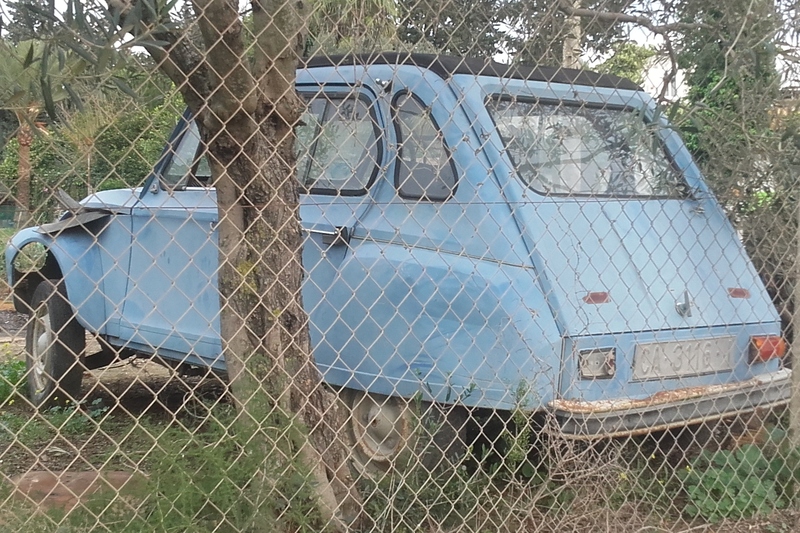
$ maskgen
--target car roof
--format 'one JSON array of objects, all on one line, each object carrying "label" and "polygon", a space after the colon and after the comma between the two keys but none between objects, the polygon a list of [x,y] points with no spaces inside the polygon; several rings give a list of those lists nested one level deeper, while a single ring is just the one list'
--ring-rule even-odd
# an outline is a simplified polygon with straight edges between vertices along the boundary
[{"label": "car roof", "polygon": [[546,82],[641,91],[641,87],[628,79],[608,74],[601,74],[587,70],[522,64],[504,64],[487,59],[455,57],[442,55],[399,52],[381,52],[373,53],[321,56],[316,56],[306,60],[305,68],[380,64],[385,65],[410,65],[428,69],[444,79],[460,74],[485,76]]}]

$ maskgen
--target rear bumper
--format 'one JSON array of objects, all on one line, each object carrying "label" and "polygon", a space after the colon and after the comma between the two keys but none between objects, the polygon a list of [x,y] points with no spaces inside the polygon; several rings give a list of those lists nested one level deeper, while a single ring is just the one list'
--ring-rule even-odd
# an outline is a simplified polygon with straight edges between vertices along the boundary
[{"label": "rear bumper", "polygon": [[648,398],[633,400],[628,399],[595,401],[555,400],[547,404],[557,423],[559,432],[566,438],[588,439],[639,434],[722,418],[728,416],[750,412],[756,409],[780,406],[788,403],[791,395],[791,370],[783,369],[776,372],[759,376],[747,381],[730,384],[696,387],[661,392]]}]

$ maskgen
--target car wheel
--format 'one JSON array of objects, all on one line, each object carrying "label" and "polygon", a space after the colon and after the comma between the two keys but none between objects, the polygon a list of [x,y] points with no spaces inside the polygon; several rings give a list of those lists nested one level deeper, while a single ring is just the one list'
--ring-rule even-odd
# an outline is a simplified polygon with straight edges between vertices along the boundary
[{"label": "car wheel", "polygon": [[38,285],[32,297],[32,306],[33,312],[27,328],[26,349],[27,380],[30,398],[36,407],[45,407],[78,401],[83,373],[82,357],[85,349],[85,331],[75,318],[75,314],[67,299],[63,281],[45,280]]},{"label": "car wheel", "polygon": [[412,401],[401,398],[346,389],[341,389],[339,396],[346,409],[347,418],[343,432],[351,451],[351,465],[356,475],[362,474],[374,478],[379,478],[388,473],[404,473],[420,465],[429,471],[452,464],[463,455],[466,448],[464,438],[467,414],[464,408]]}]

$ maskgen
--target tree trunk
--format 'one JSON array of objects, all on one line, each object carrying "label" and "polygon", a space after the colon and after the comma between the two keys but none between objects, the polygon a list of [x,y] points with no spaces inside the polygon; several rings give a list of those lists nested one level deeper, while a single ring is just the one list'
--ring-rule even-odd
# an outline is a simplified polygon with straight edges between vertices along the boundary
[{"label": "tree trunk", "polygon": [[18,117],[19,123],[19,128],[17,136],[19,145],[18,160],[18,179],[16,189],[16,203],[15,224],[17,228],[21,228],[29,226],[31,221],[30,210],[31,163],[30,158],[30,152],[33,138],[33,134],[29,122],[23,118]]},{"label": "tree trunk", "polygon": [[[580,64],[581,42],[582,36],[580,16],[575,15],[571,15],[567,18],[565,26],[567,32],[562,45],[562,67],[567,68],[580,69]],[[581,4],[580,0],[573,0],[572,5],[573,9],[579,9]]]},{"label": "tree trunk", "polygon": [[[302,302],[302,236],[300,223],[298,184],[295,177],[294,129],[304,107],[294,88],[298,54],[304,42],[302,3],[287,3],[283,0],[253,0],[254,27],[259,28],[252,69],[246,67],[245,51],[240,37],[242,25],[235,9],[221,0],[194,0],[207,49],[206,60],[211,65],[209,85],[217,87],[205,106],[193,109],[208,149],[219,209],[221,335],[232,394],[240,408],[240,428],[248,435],[255,433],[264,458],[275,457],[275,446],[261,429],[265,422],[288,417],[305,430],[292,432],[291,450],[279,450],[303,463],[310,473],[324,516],[340,528],[361,517],[362,505],[346,465],[347,453],[335,429],[340,427],[337,398],[323,386],[311,352],[308,321]],[[256,503],[265,497],[264,493],[252,495]]]},{"label": "tree trunk", "polygon": [[[219,273],[221,340],[232,394],[239,407],[239,429],[265,462],[283,456],[285,461],[301,461],[310,474],[321,512],[340,530],[363,517],[363,506],[346,464],[348,453],[336,430],[341,427],[336,396],[324,387],[312,356],[307,319],[301,297],[302,270],[298,186],[295,176],[294,129],[304,107],[294,88],[299,53],[305,43],[305,3],[280,0],[251,0],[253,23],[255,42],[246,46],[237,3],[229,0],[192,0],[199,32],[177,31],[158,24],[167,20],[128,18],[133,4],[122,0],[109,0],[110,6],[134,32],[168,45],[143,44],[162,70],[175,83],[196,120],[207,150],[219,211]],[[285,420],[288,448],[277,447],[265,424]],[[272,480],[262,479],[254,472],[251,499],[258,506]]]}]

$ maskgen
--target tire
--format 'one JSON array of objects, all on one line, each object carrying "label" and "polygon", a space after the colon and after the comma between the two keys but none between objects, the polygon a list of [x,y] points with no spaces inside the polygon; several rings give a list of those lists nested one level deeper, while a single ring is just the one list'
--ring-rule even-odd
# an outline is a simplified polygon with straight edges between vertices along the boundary
[{"label": "tire", "polygon": [[438,469],[451,467],[464,454],[466,447],[464,438],[467,415],[466,410],[457,406],[447,406],[426,402],[419,402],[349,389],[343,389],[338,393],[347,417],[343,429],[345,440],[350,449],[350,464],[355,478],[362,474],[377,480],[390,473],[406,473],[420,466],[431,472]]},{"label": "tire", "polygon": [[82,359],[85,348],[85,330],[76,320],[74,311],[68,301],[63,281],[59,280],[45,280],[39,284],[35,290],[31,301],[33,312],[27,327],[26,342],[26,358],[28,391],[32,403],[39,408],[45,408],[56,405],[64,405],[70,401],[78,403],[83,373]]}]

